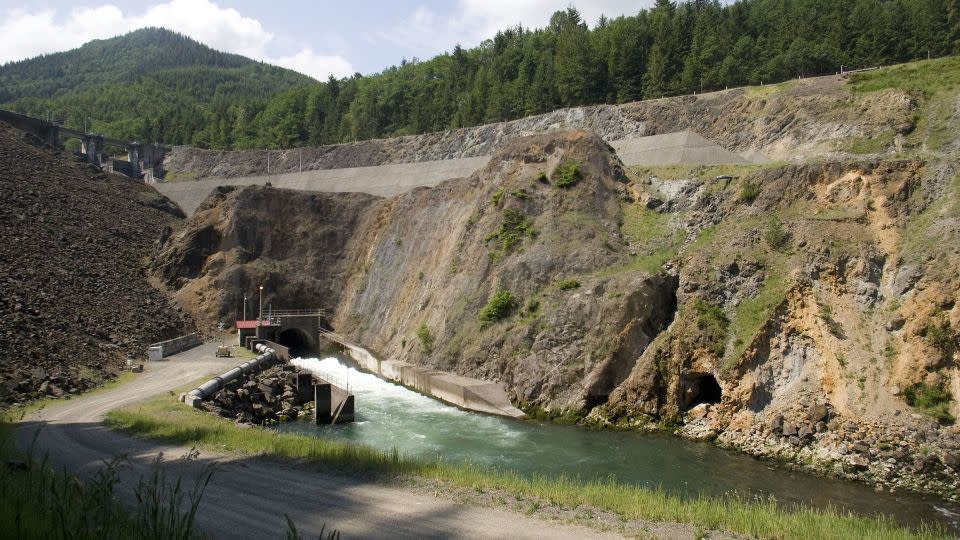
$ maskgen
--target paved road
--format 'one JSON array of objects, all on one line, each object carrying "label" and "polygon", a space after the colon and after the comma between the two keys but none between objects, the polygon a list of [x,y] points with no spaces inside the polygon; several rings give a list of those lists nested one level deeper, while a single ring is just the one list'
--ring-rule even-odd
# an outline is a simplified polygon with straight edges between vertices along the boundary
[{"label": "paved road", "polygon": [[[365,481],[322,473],[307,465],[270,459],[201,452],[197,460],[172,462],[168,469],[189,479],[196,478],[209,463],[217,463],[217,471],[206,491],[198,515],[198,528],[217,538],[277,538],[285,535],[285,513],[291,516],[307,539],[318,535],[323,524],[339,529],[345,538],[552,538],[617,537],[581,527],[543,521],[506,510],[470,506]],[[42,424],[35,451],[48,454],[52,461],[80,475],[88,475],[107,460],[124,453],[130,460],[122,476],[121,493],[132,489],[141,475],[147,473],[158,452],[171,459],[186,454],[190,448],[163,445],[108,430],[101,422],[106,412],[185,385],[208,374],[219,373],[237,363],[235,359],[218,359],[213,356],[214,345],[207,344],[166,362],[148,364],[146,372],[135,380],[108,391],[64,401],[25,418],[24,425],[17,430],[17,443],[26,449],[38,427]]]}]

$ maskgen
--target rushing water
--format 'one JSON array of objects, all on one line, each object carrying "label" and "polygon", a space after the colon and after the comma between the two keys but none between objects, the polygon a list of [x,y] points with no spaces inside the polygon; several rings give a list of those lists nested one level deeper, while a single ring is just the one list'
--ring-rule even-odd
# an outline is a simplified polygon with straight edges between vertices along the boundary
[{"label": "rushing water", "polygon": [[451,462],[466,462],[527,474],[565,475],[586,480],[614,477],[619,481],[648,487],[662,487],[665,491],[687,495],[704,494],[718,496],[734,493],[746,496],[772,497],[784,503],[802,503],[817,507],[832,506],[863,514],[889,514],[905,524],[940,521],[960,534],[960,507],[908,494],[879,493],[864,485],[784,470],[732,451],[717,448],[711,444],[688,441],[675,437],[611,431],[591,431],[576,427],[501,418],[464,411],[346,366],[335,358],[293,360],[299,367],[348,385],[355,396],[356,423],[317,426],[309,420],[276,425],[278,430],[299,432],[363,444],[386,450],[397,449],[401,455],[442,459]]}]

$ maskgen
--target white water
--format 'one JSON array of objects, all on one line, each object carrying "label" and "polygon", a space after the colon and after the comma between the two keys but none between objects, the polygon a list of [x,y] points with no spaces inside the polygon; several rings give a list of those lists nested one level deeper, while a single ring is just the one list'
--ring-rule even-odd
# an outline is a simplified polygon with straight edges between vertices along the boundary
[{"label": "white water", "polygon": [[523,424],[507,422],[499,418],[467,412],[343,364],[335,358],[290,360],[292,364],[336,384],[347,387],[355,396],[355,423],[332,426],[331,432],[337,438],[361,442],[385,449],[395,448],[402,454],[412,456],[441,456],[447,459],[478,461],[473,450],[488,444],[497,449],[493,455],[479,461],[491,465],[503,465],[504,453],[514,449]]},{"label": "white water", "polygon": [[878,513],[893,515],[905,523],[939,521],[956,529],[957,506],[909,495],[877,493],[865,485],[810,476],[770,467],[742,454],[723,450],[710,444],[690,442],[678,438],[609,431],[590,431],[568,426],[514,420],[463,411],[351,367],[334,358],[292,359],[291,364],[346,387],[355,395],[355,423],[319,426],[308,420],[278,424],[276,429],[359,443],[388,451],[395,449],[402,455],[472,463],[529,474],[578,476],[585,479],[602,479],[614,476],[621,481],[651,487],[659,486],[667,491],[684,494],[705,493],[720,496],[733,492],[751,496],[772,496],[785,503],[803,503],[818,507],[832,506],[867,514]]}]

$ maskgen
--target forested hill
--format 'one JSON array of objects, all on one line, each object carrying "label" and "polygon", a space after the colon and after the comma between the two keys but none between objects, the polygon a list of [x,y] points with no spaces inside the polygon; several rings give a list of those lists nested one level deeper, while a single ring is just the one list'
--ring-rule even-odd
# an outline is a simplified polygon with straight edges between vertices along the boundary
[{"label": "forested hill", "polygon": [[159,28],[148,28],[110,39],[92,41],[77,49],[6,64],[0,67],[0,106],[41,117],[49,114],[64,116],[67,126],[78,128],[86,127],[118,136],[154,141],[191,142],[196,134],[206,127],[213,104],[218,101],[225,101],[242,108],[244,103],[252,103],[255,110],[278,94],[299,86],[317,83],[313,79],[290,70],[258,62],[239,55],[220,52],[180,34]]},{"label": "forested hill", "polygon": [[[657,1],[655,7],[632,16],[602,20],[590,30],[574,7],[554,14],[547,28],[534,30],[519,28],[503,31],[474,49],[459,48],[425,62],[407,62],[371,77],[328,82],[282,95],[269,105],[256,128],[260,140],[251,141],[228,134],[208,142],[221,146],[320,144],[441,130],[506,120],[577,105],[631,101],[837,72],[840,66],[869,66],[960,53],[960,0],[743,0],[724,6],[715,0]],[[235,117],[228,109],[217,112],[228,126]]]},{"label": "forested hill", "polygon": [[[840,65],[861,67],[960,53],[960,0],[740,0],[727,6],[711,0],[657,1],[655,7],[632,16],[601,20],[590,29],[574,7],[555,13],[545,29],[508,28],[474,48],[455,47],[452,51],[425,61],[404,61],[377,74],[298,86],[296,78],[250,73],[246,70],[268,70],[265,66],[169,69],[93,92],[75,89],[53,100],[42,99],[44,87],[14,103],[16,109],[36,113],[48,110],[95,110],[101,124],[145,140],[157,139],[212,148],[280,148],[331,143],[442,130],[517,118],[570,106],[599,103],[616,103],[836,72]],[[4,88],[14,65],[0,68],[0,88]],[[155,111],[148,102],[165,95],[169,105]]]}]

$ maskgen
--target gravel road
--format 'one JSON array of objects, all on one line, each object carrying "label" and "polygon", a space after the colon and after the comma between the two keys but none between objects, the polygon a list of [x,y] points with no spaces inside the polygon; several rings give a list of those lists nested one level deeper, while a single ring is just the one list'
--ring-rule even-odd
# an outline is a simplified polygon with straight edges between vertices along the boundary
[{"label": "gravel road", "polygon": [[107,412],[180,387],[206,375],[221,372],[235,364],[237,359],[218,359],[213,356],[215,344],[207,344],[165,362],[148,364],[144,373],[135,380],[106,391],[63,401],[26,417],[16,434],[18,446],[28,448],[38,427],[43,426],[36,441],[35,453],[47,453],[53,463],[84,477],[115,456],[126,455],[129,462],[122,475],[120,495],[130,494],[141,475],[147,473],[159,452],[169,459],[168,470],[181,475],[191,483],[210,463],[216,464],[216,471],[199,508],[198,525],[202,532],[218,538],[280,538],[286,533],[285,513],[293,519],[305,538],[316,537],[323,525],[339,529],[344,538],[552,538],[617,537],[578,526],[549,522],[505,510],[466,505],[371,482],[317,471],[308,465],[262,457],[241,456],[203,451],[193,460],[172,459],[187,454],[191,449],[139,439],[107,429],[101,422]]}]

